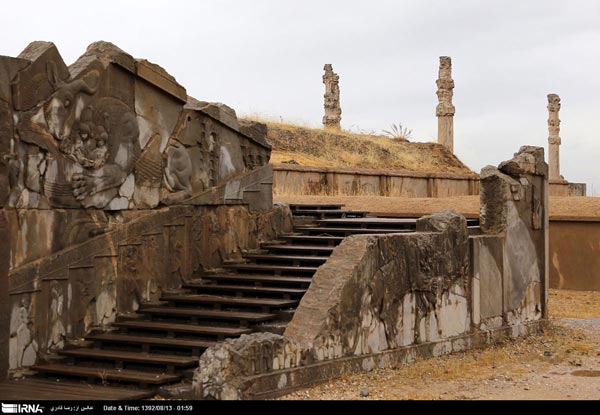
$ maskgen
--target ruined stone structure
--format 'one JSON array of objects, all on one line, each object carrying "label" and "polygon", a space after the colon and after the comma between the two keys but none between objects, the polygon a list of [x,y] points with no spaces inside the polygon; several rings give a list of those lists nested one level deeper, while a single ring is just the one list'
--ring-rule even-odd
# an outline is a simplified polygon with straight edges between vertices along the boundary
[{"label": "ruined stone structure", "polygon": [[340,126],[342,112],[340,104],[339,75],[333,72],[332,65],[330,64],[325,64],[324,69],[325,73],[323,76],[323,83],[325,84],[326,90],[324,97],[324,104],[325,114],[323,118],[323,124],[326,129],[330,129],[341,130],[341,124]]},{"label": "ruined stone structure", "polygon": [[560,172],[560,167],[559,150],[561,142],[560,133],[560,125],[559,112],[561,107],[560,98],[557,94],[548,94],[548,105],[549,117],[548,121],[549,139],[548,137],[549,149],[548,161],[549,167],[549,180],[558,180],[562,179]]},{"label": "ruined stone structure", "polygon": [[[140,388],[181,380],[181,371],[199,364],[190,393],[196,398],[264,397],[344,373],[411,362],[418,356],[436,356],[538,331],[547,315],[548,247],[547,169],[541,148],[525,147],[498,168],[486,167],[481,174],[481,232],[469,231],[465,217],[449,211],[414,220],[416,232],[340,236],[320,235],[316,240],[337,241],[340,245],[290,247],[330,253],[331,257],[272,254],[265,259],[259,248],[281,249],[281,239],[297,238],[289,207],[272,205],[272,168],[264,124],[240,121],[227,105],[197,101],[162,68],[145,60],[136,59],[108,42],[94,42],[76,62],[67,67],[53,43],[33,42],[17,58],[0,57],[0,341],[0,378],[30,368],[41,374],[121,382],[137,382]],[[57,353],[71,360],[72,365],[51,361]],[[180,287],[197,287],[196,295],[183,294]],[[269,308],[268,312],[239,310],[243,307]],[[276,263],[243,262],[252,257]],[[72,344],[83,338],[92,344]]]},{"label": "ruined stone structure", "polygon": [[439,103],[436,109],[436,115],[438,118],[438,143],[445,146],[452,152],[454,152],[454,147],[453,136],[454,132],[453,127],[453,119],[455,112],[455,108],[452,102],[454,83],[451,74],[452,66],[450,57],[444,56],[440,56],[439,75],[437,82],[437,94]]},{"label": "ruined stone structure", "polygon": [[539,331],[547,315],[548,261],[548,192],[547,169],[542,148],[522,147],[515,157],[496,168],[489,166],[483,169],[481,176],[481,232],[469,235],[465,218],[449,210],[417,220],[417,232],[380,235],[355,235],[347,238],[335,249],[328,261],[317,270],[291,321],[282,335],[264,333],[247,335],[220,343],[203,354],[194,378],[194,397],[232,399],[265,397],[284,393],[298,387],[353,372],[409,363],[418,357],[441,355],[491,343],[505,337],[514,337]]},{"label": "ruined stone structure", "polygon": [[0,56],[0,241],[0,377],[5,377],[7,369],[18,370],[34,364],[40,357],[62,348],[68,340],[81,337],[95,327],[104,327],[114,321],[117,314],[136,310],[141,302],[157,300],[164,290],[175,288],[196,272],[221,266],[225,260],[238,257],[243,249],[257,248],[261,241],[274,239],[283,229],[290,229],[289,210],[272,207],[272,169],[269,165],[270,149],[264,124],[238,121],[234,110],[222,104],[197,101],[161,67],[142,59],[136,59],[108,42],[94,42],[76,62],[67,67],[53,43],[33,42],[16,58]]}]

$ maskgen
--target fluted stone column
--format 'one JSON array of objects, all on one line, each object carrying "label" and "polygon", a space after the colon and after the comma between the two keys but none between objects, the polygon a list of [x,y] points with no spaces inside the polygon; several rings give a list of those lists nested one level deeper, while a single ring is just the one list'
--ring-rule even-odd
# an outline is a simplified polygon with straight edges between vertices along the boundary
[{"label": "fluted stone column", "polygon": [[325,114],[323,118],[323,124],[326,129],[341,130],[341,114],[339,82],[339,76],[333,72],[332,65],[327,63],[324,67],[325,73],[323,77],[323,83],[325,84],[326,90],[324,97],[324,104]]},{"label": "fluted stone column", "polygon": [[562,178],[560,174],[560,167],[559,150],[561,142],[560,133],[560,125],[559,112],[561,107],[560,98],[557,94],[548,94],[548,107],[549,115],[548,124],[549,136],[548,140],[549,146],[549,153],[548,157],[549,163],[549,180],[559,180]]},{"label": "fluted stone column", "polygon": [[439,76],[437,82],[437,94],[439,103],[436,109],[436,114],[438,118],[438,143],[443,145],[448,148],[451,152],[454,152],[453,143],[453,119],[455,112],[455,108],[452,102],[454,83],[451,74],[451,58],[446,56],[440,57]]}]

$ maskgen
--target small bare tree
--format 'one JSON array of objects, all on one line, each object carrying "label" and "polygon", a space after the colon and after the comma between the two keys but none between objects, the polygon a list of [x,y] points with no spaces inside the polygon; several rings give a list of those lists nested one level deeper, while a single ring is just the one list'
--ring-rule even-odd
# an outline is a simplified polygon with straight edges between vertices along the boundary
[{"label": "small bare tree", "polygon": [[412,129],[410,130],[406,127],[402,126],[402,123],[392,124],[389,130],[382,130],[382,133],[387,136],[394,140],[407,141],[412,137]]}]

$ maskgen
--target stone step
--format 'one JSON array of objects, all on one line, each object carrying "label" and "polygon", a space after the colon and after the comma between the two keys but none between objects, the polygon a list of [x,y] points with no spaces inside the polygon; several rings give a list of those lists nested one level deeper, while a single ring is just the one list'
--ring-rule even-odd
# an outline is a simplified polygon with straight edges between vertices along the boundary
[{"label": "stone step", "polygon": [[261,247],[275,253],[282,252],[287,252],[302,253],[311,254],[328,255],[332,253],[335,247],[330,246],[308,245],[284,244],[262,244]]},{"label": "stone step", "polygon": [[204,309],[195,308],[173,307],[158,307],[154,308],[139,308],[138,313],[156,316],[199,318],[205,319],[226,320],[234,320],[248,322],[261,322],[271,320],[275,318],[275,314],[254,312],[247,311],[243,312],[226,310]]},{"label": "stone step", "polygon": [[294,216],[307,216],[316,217],[322,219],[329,217],[345,218],[348,217],[364,217],[369,213],[366,211],[338,210],[320,209],[297,209],[293,211]]},{"label": "stone step", "polygon": [[326,262],[328,258],[327,256],[294,255],[268,254],[244,254],[243,258],[257,262],[282,262],[291,263],[295,266],[300,265],[303,263],[322,264]]},{"label": "stone step", "polygon": [[216,344],[216,342],[214,341],[161,337],[149,336],[142,336],[123,333],[100,333],[86,336],[86,340],[101,344],[129,344],[145,346],[158,346],[196,350],[203,350]]},{"label": "stone step", "polygon": [[[157,394],[153,389],[143,389],[136,387],[109,386],[100,384],[86,383],[82,382],[81,379],[72,379],[61,376],[60,381],[39,376],[37,377],[27,377],[0,382],[0,395],[3,401],[10,400],[19,401],[28,400],[69,401],[104,400],[118,400],[122,401],[126,400],[130,401],[151,398]],[[52,409],[45,413],[53,413]],[[55,374],[50,377],[56,377]]]},{"label": "stone step", "polygon": [[60,375],[86,378],[90,380],[113,381],[133,383],[144,385],[162,385],[180,380],[180,376],[172,374],[143,372],[134,370],[79,366],[53,363],[54,364],[48,364],[34,365],[31,369],[39,373],[55,375]]},{"label": "stone step", "polygon": [[310,210],[314,209],[323,210],[339,210],[343,208],[345,206],[342,204],[289,204],[290,210],[293,212],[298,209],[303,210],[309,209]]},{"label": "stone step", "polygon": [[184,285],[190,288],[203,291],[218,292],[233,292],[242,295],[249,295],[247,294],[260,295],[268,294],[275,295],[283,295],[284,297],[297,297],[302,295],[306,292],[306,288],[270,287],[250,285],[228,284],[220,284],[201,282],[189,282]]},{"label": "stone step", "polygon": [[247,328],[237,327],[210,326],[206,325],[188,324],[141,320],[114,322],[114,326],[129,330],[152,331],[166,332],[171,337],[176,333],[184,333],[209,336],[215,336],[219,338],[230,337],[238,337],[244,334],[248,334],[253,331]]},{"label": "stone step", "polygon": [[190,294],[186,295],[163,295],[160,300],[176,303],[209,304],[215,305],[234,306],[262,307],[273,308],[282,308],[295,306],[298,302],[297,300],[266,298],[255,298],[228,296],[224,296],[204,294]]},{"label": "stone step", "polygon": [[354,218],[332,219],[321,219],[316,221],[320,226],[333,227],[359,227],[382,228],[384,229],[390,227],[397,229],[410,228],[415,228],[417,219],[413,218],[391,218],[369,217],[365,218]]},{"label": "stone step", "polygon": [[256,284],[270,283],[277,284],[310,284],[313,278],[309,277],[285,276],[275,275],[268,275],[246,274],[208,274],[203,277],[203,279],[222,282],[222,281],[229,282],[233,281],[240,282],[248,282]]},{"label": "stone step", "polygon": [[314,274],[318,267],[300,266],[273,265],[253,264],[226,264],[222,268],[233,270],[245,272],[271,272],[276,275],[279,275],[284,272],[298,274]]},{"label": "stone step", "polygon": [[63,350],[59,351],[60,355],[81,359],[104,360],[113,361],[117,363],[121,362],[132,362],[145,364],[162,365],[169,367],[184,367],[194,365],[198,363],[197,357],[189,356],[183,356],[166,354],[146,353],[123,351],[103,349],[87,348],[77,348],[79,349]]},{"label": "stone step", "polygon": [[331,235],[325,236],[309,235],[295,234],[281,235],[280,239],[297,244],[313,244],[318,243],[333,247],[336,246],[344,240],[344,236],[335,236]]},{"label": "stone step", "polygon": [[330,227],[298,226],[293,228],[309,235],[307,236],[312,236],[312,234],[317,234],[314,236],[335,235],[341,235],[347,236],[355,234],[372,234],[405,233],[413,233],[414,230],[403,228],[358,228],[351,227],[347,228],[337,227]]}]

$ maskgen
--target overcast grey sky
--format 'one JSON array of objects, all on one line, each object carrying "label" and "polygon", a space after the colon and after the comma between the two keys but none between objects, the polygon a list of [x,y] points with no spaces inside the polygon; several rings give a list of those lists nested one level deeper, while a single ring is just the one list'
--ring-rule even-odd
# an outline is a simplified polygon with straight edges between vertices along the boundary
[{"label": "overcast grey sky", "polygon": [[32,40],[54,41],[68,65],[83,53],[88,44],[97,40],[111,41],[137,58],[146,58],[164,67],[197,99],[227,103],[241,115],[253,113],[319,126],[323,112],[322,66],[330,62],[340,77],[343,128],[379,131],[399,122],[413,130],[414,141],[435,141],[437,124],[435,116],[438,56],[449,55],[453,61],[455,117],[455,154],[474,170],[509,158],[523,143],[547,147],[547,93],[557,93],[562,97],[561,172],[568,181],[588,182],[588,193],[600,194],[600,99],[600,2],[592,0],[502,0],[326,0],[128,0],[93,2],[33,0],[2,3],[4,20],[0,26],[0,54],[15,56]]}]

